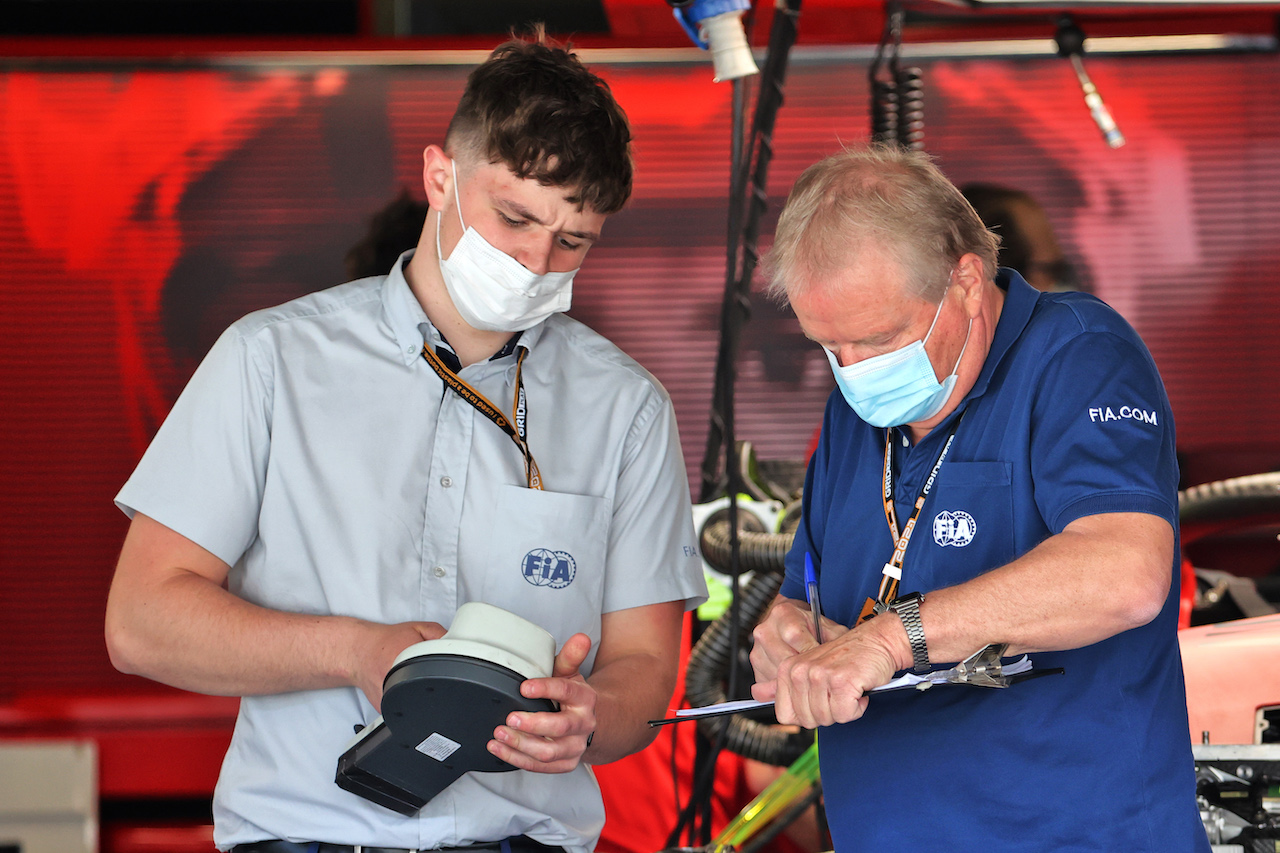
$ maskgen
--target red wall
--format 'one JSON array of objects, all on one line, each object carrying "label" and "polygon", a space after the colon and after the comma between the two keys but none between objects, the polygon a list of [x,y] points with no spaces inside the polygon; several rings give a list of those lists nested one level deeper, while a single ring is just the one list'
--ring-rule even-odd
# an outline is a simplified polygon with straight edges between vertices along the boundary
[{"label": "red wall", "polygon": [[[0,72],[0,389],[7,413],[0,421],[0,647],[0,702],[36,690],[135,690],[145,685],[110,670],[101,638],[102,606],[125,521],[110,502],[185,380],[220,329],[245,311],[340,282],[345,249],[363,234],[367,218],[403,186],[419,188],[421,147],[440,138],[467,69],[455,66],[133,67],[33,65]],[[956,182],[994,181],[1029,190],[1044,202],[1065,246],[1090,272],[1096,291],[1133,321],[1156,355],[1173,401],[1189,483],[1275,468],[1280,458],[1280,370],[1270,348],[1280,307],[1280,109],[1280,68],[1272,55],[1185,55],[1176,57],[1089,57],[1089,67],[1129,143],[1109,151],[1089,119],[1073,74],[1062,60],[940,60],[926,63],[926,145]],[[695,476],[705,442],[723,277],[730,90],[700,64],[602,66],[636,126],[639,175],[634,203],[610,222],[575,290],[574,314],[619,343],[665,382],[678,407],[688,465]],[[800,458],[831,386],[827,364],[787,317],[762,303],[746,333],[738,383],[738,433],[767,458]],[[800,58],[792,65],[777,133],[770,194],[780,200],[802,168],[839,145],[867,138],[866,66]]]}]

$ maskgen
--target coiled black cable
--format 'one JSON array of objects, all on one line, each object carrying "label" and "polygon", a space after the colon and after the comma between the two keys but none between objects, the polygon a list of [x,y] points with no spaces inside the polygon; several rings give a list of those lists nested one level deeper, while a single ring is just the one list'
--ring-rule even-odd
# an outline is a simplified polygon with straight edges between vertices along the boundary
[{"label": "coiled black cable", "polygon": [[900,2],[889,0],[884,29],[873,60],[868,70],[868,78],[870,94],[871,142],[876,145],[895,146],[908,150],[924,150],[924,99],[923,72],[919,67],[899,68],[899,58],[905,14]]},{"label": "coiled black cable", "polygon": [[873,60],[868,69],[868,80],[871,99],[870,109],[871,121],[871,140],[874,145],[898,145],[899,111],[899,83],[898,52],[901,40],[901,32],[904,15],[900,3],[891,0],[886,5],[885,25]]},{"label": "coiled black cable", "polygon": [[[739,560],[743,570],[753,572],[753,577],[741,595],[739,616],[743,636],[749,636],[747,629],[758,622],[780,589],[784,576],[784,560],[794,534],[755,533],[739,529]],[[706,629],[691,653],[686,671],[686,696],[693,707],[701,707],[726,701],[726,675],[748,645],[741,639],[735,644],[729,620],[722,616]],[[723,735],[723,746],[740,755],[769,764],[788,767],[813,743],[812,732],[760,721],[739,713],[732,717]],[[729,555],[729,526],[726,521],[707,525],[701,539],[704,556],[715,568],[727,563]],[[709,718],[697,722],[705,735],[712,738],[723,724],[721,719]]]},{"label": "coiled black cable", "polygon": [[898,98],[896,82],[881,80],[872,80],[870,84],[872,96],[871,101],[871,138],[874,143],[885,145],[897,143],[898,135]]},{"label": "coiled black cable", "polygon": [[897,107],[896,140],[898,145],[907,150],[924,150],[924,107],[923,74],[920,68],[912,67],[900,70],[897,74]]}]

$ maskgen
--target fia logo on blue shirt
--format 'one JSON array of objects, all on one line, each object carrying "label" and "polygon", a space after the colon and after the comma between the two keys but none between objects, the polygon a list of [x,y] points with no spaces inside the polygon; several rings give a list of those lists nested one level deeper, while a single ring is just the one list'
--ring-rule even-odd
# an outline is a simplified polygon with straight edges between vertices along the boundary
[{"label": "fia logo on blue shirt", "polygon": [[976,521],[969,513],[959,510],[954,511],[943,511],[937,514],[933,522],[933,533],[934,541],[939,545],[944,547],[948,546],[963,547],[971,543],[976,535]]},{"label": "fia logo on blue shirt", "polygon": [[573,558],[568,552],[543,549],[534,549],[524,556],[521,567],[522,573],[526,581],[535,586],[561,589],[568,586],[574,579],[576,572],[576,564]]}]

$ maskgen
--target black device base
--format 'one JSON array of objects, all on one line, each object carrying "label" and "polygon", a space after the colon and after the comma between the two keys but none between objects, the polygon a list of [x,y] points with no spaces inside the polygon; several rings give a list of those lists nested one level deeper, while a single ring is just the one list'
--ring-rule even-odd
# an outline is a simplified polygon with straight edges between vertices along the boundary
[{"label": "black device base", "polygon": [[487,751],[486,745],[511,711],[556,711],[556,704],[547,699],[527,699],[519,693],[524,677],[510,669],[483,659],[451,654],[431,654],[405,661],[391,669],[384,682],[383,719],[339,758],[335,782],[342,788],[408,817],[468,771],[501,772],[516,769]]}]

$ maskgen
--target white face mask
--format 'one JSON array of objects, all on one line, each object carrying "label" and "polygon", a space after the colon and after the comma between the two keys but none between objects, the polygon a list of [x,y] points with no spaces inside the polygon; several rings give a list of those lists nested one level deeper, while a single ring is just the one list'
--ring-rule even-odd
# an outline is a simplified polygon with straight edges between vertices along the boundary
[{"label": "white face mask", "polygon": [[440,215],[437,216],[436,244],[440,270],[448,293],[463,320],[477,330],[512,332],[528,329],[555,313],[567,311],[571,303],[572,281],[577,270],[537,274],[529,270],[512,257],[491,245],[472,227],[467,227],[462,218],[455,160],[453,166],[455,202],[464,233],[447,260],[443,258],[440,245]]}]

